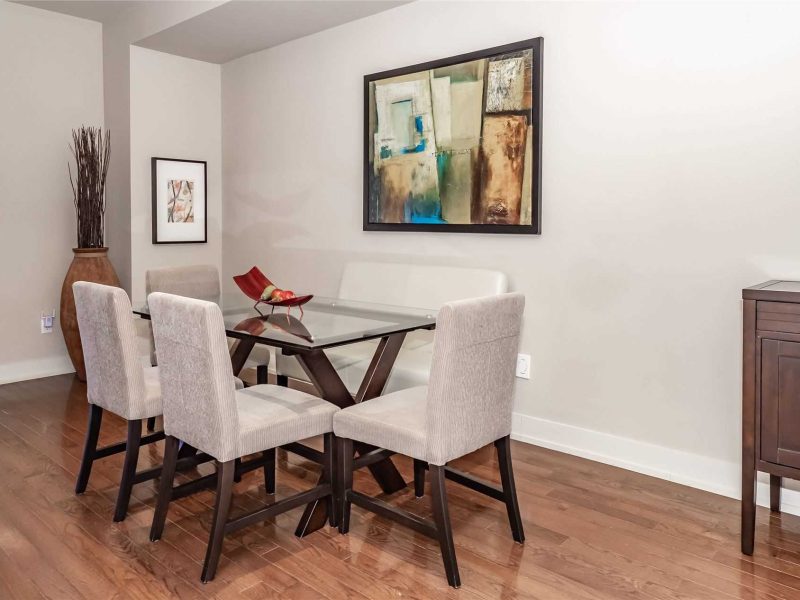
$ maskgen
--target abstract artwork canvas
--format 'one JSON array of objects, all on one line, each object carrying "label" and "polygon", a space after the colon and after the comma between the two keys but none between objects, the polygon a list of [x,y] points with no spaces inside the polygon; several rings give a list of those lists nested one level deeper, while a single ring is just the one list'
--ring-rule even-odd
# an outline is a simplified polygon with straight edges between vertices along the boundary
[{"label": "abstract artwork canvas", "polygon": [[542,37],[405,68],[368,75],[364,79],[365,111],[364,170],[364,230],[443,231],[497,233],[541,233],[541,165]]},{"label": "abstract artwork canvas", "polygon": [[167,183],[168,200],[167,205],[167,222],[172,223],[189,223],[194,222],[193,192],[195,184],[194,180],[177,180],[169,179]]},{"label": "abstract artwork canvas", "polygon": [[154,244],[185,243],[203,243],[207,241],[207,225],[206,218],[207,200],[206,196],[207,178],[205,161],[171,159],[154,157],[151,159],[152,177],[152,240]]}]

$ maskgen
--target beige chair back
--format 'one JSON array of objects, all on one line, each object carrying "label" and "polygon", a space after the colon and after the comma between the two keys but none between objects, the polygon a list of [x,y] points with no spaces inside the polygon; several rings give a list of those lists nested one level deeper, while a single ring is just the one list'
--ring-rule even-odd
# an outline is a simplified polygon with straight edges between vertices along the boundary
[{"label": "beige chair back", "polygon": [[145,398],[146,393],[143,366],[138,354],[136,336],[131,303],[125,291],[120,288],[82,281],[73,284],[76,311],[86,368],[87,382],[87,394],[89,402],[108,410],[126,419],[131,420],[153,416],[146,413]]},{"label": "beige chair back", "polygon": [[235,383],[226,341],[224,324],[220,308],[214,303],[196,299],[157,292],[149,295],[148,300],[159,363],[165,433],[178,438],[224,462],[239,457],[236,453],[239,436],[239,425],[235,394]]},{"label": "beige chair back", "polygon": [[170,267],[151,269],[146,272],[146,293],[161,292],[182,296],[207,300],[216,300],[220,294],[220,280],[217,268],[211,265],[192,265],[179,267]]},{"label": "beige chair back", "polygon": [[524,296],[518,292],[458,301],[445,304],[438,314],[427,400],[427,417],[428,463],[441,465],[510,434],[516,361],[524,302]]}]

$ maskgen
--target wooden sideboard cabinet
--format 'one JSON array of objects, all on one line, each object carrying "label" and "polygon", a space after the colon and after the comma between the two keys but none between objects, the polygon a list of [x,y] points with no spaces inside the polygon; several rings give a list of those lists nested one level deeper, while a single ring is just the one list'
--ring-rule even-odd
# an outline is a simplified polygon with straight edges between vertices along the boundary
[{"label": "wooden sideboard cabinet", "polygon": [[756,476],[758,471],[770,473],[770,508],[779,512],[782,478],[800,479],[800,281],[786,281],[774,280],[743,289],[743,381],[742,404],[742,475],[741,546],[742,552],[749,555],[753,554],[756,504]]}]

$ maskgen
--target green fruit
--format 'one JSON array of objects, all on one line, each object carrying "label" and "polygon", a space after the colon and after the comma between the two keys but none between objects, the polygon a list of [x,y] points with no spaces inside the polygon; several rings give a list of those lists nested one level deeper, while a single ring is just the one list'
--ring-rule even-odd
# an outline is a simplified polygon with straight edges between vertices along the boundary
[{"label": "green fruit", "polygon": [[261,295],[261,300],[263,300],[267,301],[271,299],[272,295],[277,288],[275,285],[268,285],[264,290]]}]

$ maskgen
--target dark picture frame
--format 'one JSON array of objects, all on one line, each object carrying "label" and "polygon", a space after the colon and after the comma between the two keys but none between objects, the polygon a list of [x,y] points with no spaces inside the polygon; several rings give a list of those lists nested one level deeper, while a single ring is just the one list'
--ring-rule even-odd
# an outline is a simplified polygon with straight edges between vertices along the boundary
[{"label": "dark picture frame", "polygon": [[[409,66],[365,75],[363,81],[364,109],[363,200],[363,231],[389,231],[475,233],[541,234],[542,158],[542,64],[543,38],[538,37],[522,41]],[[375,84],[387,79],[450,67],[474,61],[485,60],[489,62],[500,55],[512,55],[527,51],[532,51],[530,81],[531,97],[529,109],[501,111],[493,111],[497,114],[510,115],[525,115],[530,129],[532,155],[530,173],[530,223],[457,223],[381,222],[378,216],[380,200],[376,191],[379,182],[373,167],[375,158],[374,141],[372,127],[376,122],[377,101],[375,97]],[[486,115],[488,67],[483,74],[483,91],[481,111],[481,128]],[[473,188],[471,192],[471,201],[474,206],[477,191]],[[483,161],[483,149],[478,149],[479,159]],[[440,152],[436,149],[437,160]],[[527,200],[522,196],[521,202]]]},{"label": "dark picture frame", "polygon": [[[152,244],[177,244],[208,243],[208,233],[207,162],[199,160],[151,157],[152,227]],[[165,222],[165,211],[169,210],[164,194],[173,181],[177,184],[182,193],[188,193],[192,203],[190,214],[195,211],[191,222]],[[202,182],[202,188],[199,187],[198,182]]]}]

